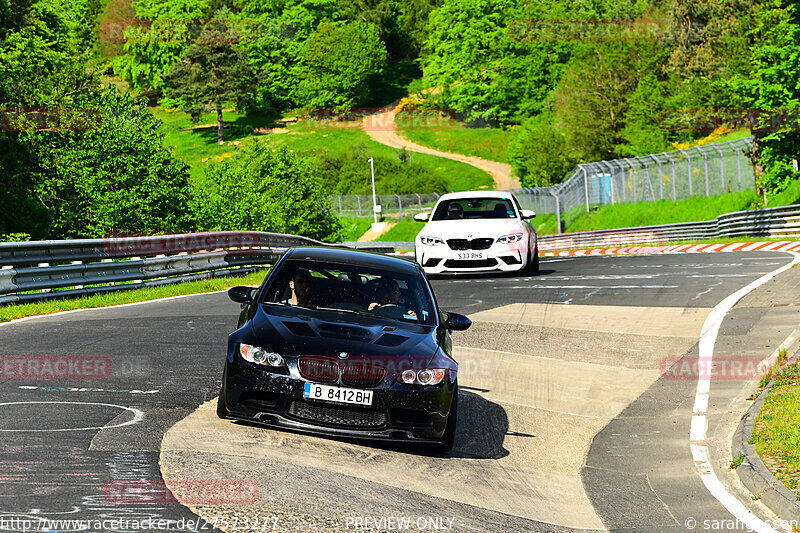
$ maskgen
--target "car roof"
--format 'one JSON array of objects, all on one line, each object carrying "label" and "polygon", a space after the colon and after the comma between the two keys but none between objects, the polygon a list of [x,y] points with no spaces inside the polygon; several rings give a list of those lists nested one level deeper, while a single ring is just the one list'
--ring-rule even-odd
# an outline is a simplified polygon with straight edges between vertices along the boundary
[{"label": "car roof", "polygon": [[468,198],[509,198],[513,196],[512,192],[504,191],[463,191],[465,192],[446,193],[441,196],[439,200],[444,200]]},{"label": "car roof", "polygon": [[286,260],[300,260],[339,263],[356,266],[360,266],[408,274],[419,274],[417,264],[409,259],[347,248],[318,246],[320,247],[301,247],[289,249]]}]

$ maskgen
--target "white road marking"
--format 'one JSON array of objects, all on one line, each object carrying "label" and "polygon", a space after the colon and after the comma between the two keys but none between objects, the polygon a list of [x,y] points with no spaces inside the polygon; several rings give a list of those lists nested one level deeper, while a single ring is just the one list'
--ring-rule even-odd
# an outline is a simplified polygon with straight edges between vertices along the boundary
[{"label": "white road marking", "polygon": [[109,426],[86,427],[80,428],[47,429],[0,429],[0,432],[61,432],[74,431],[97,430],[116,428],[137,424],[145,418],[144,412],[134,408],[111,404],[90,402],[58,402],[36,401],[28,401],[24,402],[10,402],[0,403],[0,407],[4,406],[15,405],[49,404],[62,405],[87,405],[111,407],[131,412],[134,416],[131,420],[122,423]]},{"label": "white road marking", "polygon": [[546,285],[537,284],[533,285],[518,286],[502,287],[498,287],[498,289],[566,289],[578,289],[582,290],[607,289],[664,289],[679,288],[679,285],[618,285],[600,286],[578,285]]},{"label": "white road marking", "polygon": [[5,322],[0,323],[0,327],[6,326],[18,323],[37,319],[60,316],[74,313],[107,309],[112,309],[129,307],[173,300],[191,297],[202,296],[227,292],[225,289],[221,291],[217,291],[176,296],[144,301],[113,305],[109,306],[75,309],[53,313],[36,315],[24,317]]},{"label": "white road marking", "polygon": [[[755,515],[733,496],[727,490],[715,474],[708,458],[708,446],[691,443],[704,441],[707,434],[706,419],[710,390],[710,375],[698,377],[690,434],[690,446],[696,467],[704,484],[709,491],[728,511],[752,530],[762,533],[777,533],[774,529]],[[715,344],[723,319],[733,306],[746,295],[768,282],[774,277],[800,263],[800,254],[791,252],[793,258],[791,262],[761,277],[727,297],[711,310],[703,325],[699,346],[699,360],[702,368],[711,368]]]}]

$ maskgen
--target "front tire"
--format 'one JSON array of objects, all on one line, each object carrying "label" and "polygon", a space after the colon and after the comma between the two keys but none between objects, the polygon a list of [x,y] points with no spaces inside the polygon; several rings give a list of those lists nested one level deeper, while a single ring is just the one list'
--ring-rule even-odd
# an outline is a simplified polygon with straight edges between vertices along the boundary
[{"label": "front tire", "polygon": [[221,419],[226,419],[228,416],[228,411],[226,405],[226,391],[227,371],[227,367],[223,373],[222,384],[219,395],[216,408],[217,416]]},{"label": "front tire", "polygon": [[455,440],[457,423],[458,391],[457,382],[454,387],[454,393],[453,398],[448,416],[445,432],[441,441],[437,447],[438,451],[443,452],[448,452],[453,449]]},{"label": "front tire", "polygon": [[540,269],[539,265],[538,244],[534,249],[532,255],[529,251],[528,257],[528,261],[523,271],[524,275],[533,275],[538,274]]}]

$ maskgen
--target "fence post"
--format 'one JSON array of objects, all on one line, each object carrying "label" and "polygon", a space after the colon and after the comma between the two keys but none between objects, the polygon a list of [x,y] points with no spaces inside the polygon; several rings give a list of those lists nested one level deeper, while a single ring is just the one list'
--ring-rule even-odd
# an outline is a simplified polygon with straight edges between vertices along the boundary
[{"label": "fence post", "polygon": [[401,218],[403,217],[402,205],[402,201],[399,195],[395,194],[396,198],[397,196],[398,204],[398,217]]},{"label": "fence post", "polygon": [[667,158],[671,165],[672,184],[673,192],[673,200],[675,201],[677,200],[676,185],[675,166],[675,162],[672,158],[668,153],[662,154]]},{"label": "fence post", "polygon": [[689,196],[693,196],[692,172],[691,163],[691,157],[687,150],[679,149],[680,152],[684,154],[687,159],[687,167],[689,191]]},{"label": "fence post", "polygon": [[343,215],[342,202],[342,198],[340,194],[338,197],[339,210],[340,216],[341,218]]},{"label": "fence post", "polygon": [[659,199],[663,201],[663,187],[662,168],[662,164],[660,160],[656,156],[651,154],[650,157],[655,160],[658,165],[659,192]]},{"label": "fence post", "polygon": [[741,151],[734,141],[728,141],[728,144],[734,149],[736,156],[737,162],[736,160],[737,170],[737,178],[740,192],[742,190],[741,167]]},{"label": "fence post", "polygon": [[[636,156],[636,160],[644,167],[645,171],[645,176],[647,180],[647,184],[649,188],[650,194],[649,192],[650,201],[655,200],[654,190],[652,186],[651,177],[649,171],[649,166],[644,158]],[[645,192],[644,183],[643,183],[643,196]]]},{"label": "fence post", "polygon": [[719,153],[720,159],[720,166],[721,188],[721,192],[725,194],[725,182],[724,159],[724,154],[721,149],[719,149],[716,145],[712,144],[710,146]]},{"label": "fence post", "polygon": [[359,195],[356,195],[357,202],[358,216],[359,217],[361,217],[361,200]]},{"label": "fence post", "polygon": [[586,210],[587,214],[590,210],[589,201],[588,174],[586,169],[583,165],[579,165],[579,166],[583,172],[584,177],[585,199]]},{"label": "fence post", "polygon": [[555,198],[556,204],[557,226],[557,233],[560,234],[562,233],[561,226],[560,202],[560,201],[556,192],[552,189],[548,192]]},{"label": "fence post", "polygon": [[709,185],[708,162],[708,158],[707,154],[701,147],[697,146],[697,150],[701,152],[704,160],[704,170],[705,184],[706,196],[709,197],[710,195]]},{"label": "fence post", "polygon": [[418,205],[420,214],[422,212],[421,199],[420,195],[417,193],[415,193],[416,196],[418,200]]}]

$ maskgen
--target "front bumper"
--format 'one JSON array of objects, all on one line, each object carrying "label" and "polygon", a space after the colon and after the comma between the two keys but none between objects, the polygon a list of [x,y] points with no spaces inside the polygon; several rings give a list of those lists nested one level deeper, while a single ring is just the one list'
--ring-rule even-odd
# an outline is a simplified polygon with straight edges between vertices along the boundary
[{"label": "front bumper", "polygon": [[[447,380],[433,387],[410,387],[387,379],[376,387],[368,389],[373,391],[373,405],[369,407],[304,399],[303,392],[306,380],[299,375],[295,360],[286,359],[288,369],[283,375],[236,358],[231,362],[226,362],[225,404],[230,418],[268,426],[310,433],[366,439],[429,443],[439,442],[443,438],[455,384]],[[360,388],[347,385],[327,383],[331,385],[352,388]]]},{"label": "front bumper", "polygon": [[526,247],[511,247],[507,244],[495,243],[490,248],[483,250],[453,250],[447,244],[432,246],[416,242],[416,260],[427,274],[482,272],[517,272],[525,269],[529,259]]}]

